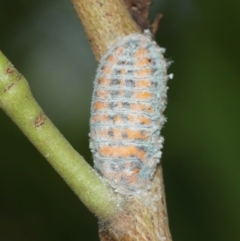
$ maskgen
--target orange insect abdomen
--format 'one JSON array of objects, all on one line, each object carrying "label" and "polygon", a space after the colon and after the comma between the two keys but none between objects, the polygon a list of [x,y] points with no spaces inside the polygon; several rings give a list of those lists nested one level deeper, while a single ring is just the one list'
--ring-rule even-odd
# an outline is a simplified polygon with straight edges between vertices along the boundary
[{"label": "orange insect abdomen", "polygon": [[160,161],[163,139],[160,135],[160,130],[165,121],[163,114],[166,104],[166,96],[167,88],[166,84],[168,77],[166,72],[167,64],[162,55],[164,50],[157,46],[155,42],[151,40],[149,36],[140,34],[132,34],[122,39],[112,46],[105,56],[101,59],[94,85],[90,125],[91,125],[90,135],[91,147],[93,154],[95,168],[117,192],[129,195],[139,194],[144,189],[148,189],[150,181],[155,171],[157,163]]}]

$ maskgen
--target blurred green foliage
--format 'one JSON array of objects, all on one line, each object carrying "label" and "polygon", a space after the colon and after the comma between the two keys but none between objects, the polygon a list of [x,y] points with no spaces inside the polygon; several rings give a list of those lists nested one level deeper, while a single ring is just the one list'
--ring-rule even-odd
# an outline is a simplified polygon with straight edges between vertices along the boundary
[{"label": "blurred green foliage", "polygon": [[[165,113],[168,119],[163,132],[165,139],[162,159],[171,231],[174,241],[223,241],[227,240],[240,241],[240,147],[240,112],[239,108],[240,98],[240,30],[239,0],[220,1],[216,0],[154,0],[151,18],[158,12],[164,13],[157,36],[158,43],[167,49],[166,57],[175,61],[169,71],[174,74],[174,79],[169,81],[168,106]],[[0,0],[0,48],[16,67],[28,80],[34,95],[47,114],[71,143],[87,160],[92,161],[88,145],[89,118],[92,86],[97,65],[85,35],[70,1],[56,0],[49,1],[29,0]],[[0,241],[70,241],[85,240],[94,241],[98,240],[97,227],[97,220],[81,203],[64,182],[4,113],[0,110]]]}]

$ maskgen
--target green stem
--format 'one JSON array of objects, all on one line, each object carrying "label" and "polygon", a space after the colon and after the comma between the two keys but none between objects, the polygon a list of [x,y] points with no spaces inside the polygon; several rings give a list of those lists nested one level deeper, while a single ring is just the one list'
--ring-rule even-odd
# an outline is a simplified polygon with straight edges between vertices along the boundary
[{"label": "green stem", "polygon": [[81,200],[94,214],[102,218],[107,218],[117,211],[116,195],[95,172],[82,157],[77,153],[45,114],[33,97],[26,79],[17,71],[6,57],[5,57],[0,50],[0,106],[6,113],[13,120],[26,136],[62,177]]}]

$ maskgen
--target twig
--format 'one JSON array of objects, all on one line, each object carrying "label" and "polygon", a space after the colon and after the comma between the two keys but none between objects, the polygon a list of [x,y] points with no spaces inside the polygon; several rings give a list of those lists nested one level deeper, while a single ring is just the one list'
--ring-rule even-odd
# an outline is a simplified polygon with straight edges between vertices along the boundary
[{"label": "twig", "polygon": [[[168,221],[163,182],[162,170],[161,165],[159,165],[152,181],[151,190],[146,197],[143,194],[142,199],[124,196],[126,204],[125,209],[108,220],[100,221],[100,236],[102,241],[133,241],[137,240],[142,241],[146,240],[151,241],[172,241],[168,225]],[[93,51],[98,61],[101,57],[111,45],[114,42],[118,39],[131,33],[140,32],[140,28],[136,26],[136,24],[131,17],[123,1],[119,0],[70,0],[72,1],[85,30]]]},{"label": "twig", "polygon": [[120,204],[120,199],[99,177],[83,158],[77,153],[44,113],[33,97],[26,79],[20,74],[0,51],[0,106],[17,125],[27,137],[67,183],[71,188],[88,208],[91,211],[96,215],[105,218],[111,216],[119,209],[116,203]]},{"label": "twig", "polygon": [[134,32],[141,32],[140,28],[137,25],[132,19],[128,12],[127,8],[122,1],[118,0],[71,0],[78,15],[83,25],[87,36],[92,47],[93,52],[97,60],[99,60],[113,42],[117,39],[127,35]]}]

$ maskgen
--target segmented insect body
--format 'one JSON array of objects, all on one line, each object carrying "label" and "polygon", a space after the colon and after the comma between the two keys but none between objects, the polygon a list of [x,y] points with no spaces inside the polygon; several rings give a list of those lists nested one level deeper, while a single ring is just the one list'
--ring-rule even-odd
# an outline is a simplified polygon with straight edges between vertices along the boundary
[{"label": "segmented insect body", "polygon": [[166,84],[168,77],[166,71],[168,63],[163,58],[164,49],[160,48],[148,35],[138,34],[131,34],[114,44],[103,57],[100,62],[95,80],[94,87],[91,111],[90,129],[90,144],[94,159],[94,164],[95,168],[117,192],[127,195],[139,194],[143,190],[149,188],[150,181],[155,171],[157,163],[160,161],[163,139],[160,135],[160,130],[165,121],[163,114],[166,104],[166,96],[167,88]]}]

